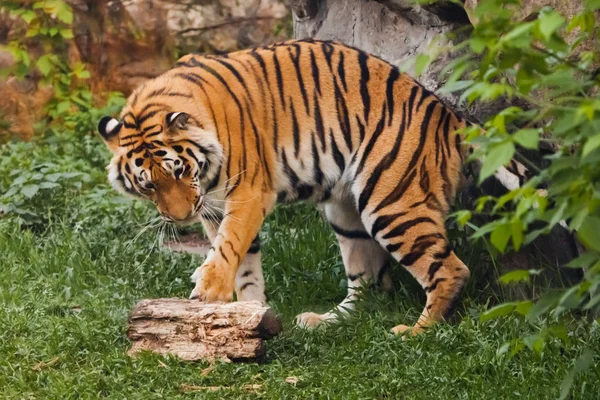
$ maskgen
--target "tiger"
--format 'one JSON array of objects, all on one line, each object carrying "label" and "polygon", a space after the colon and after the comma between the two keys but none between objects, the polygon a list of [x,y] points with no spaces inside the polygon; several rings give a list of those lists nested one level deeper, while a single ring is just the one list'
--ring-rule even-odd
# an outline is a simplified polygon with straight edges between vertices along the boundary
[{"label": "tiger", "polygon": [[[464,180],[463,165],[471,149],[459,132],[468,123],[420,83],[388,62],[353,47],[338,42],[303,39],[219,55],[187,54],[165,73],[144,83],[131,94],[118,119],[108,116],[101,118],[97,129],[113,156],[107,168],[109,181],[119,192],[152,201],[165,221],[176,224],[201,223],[211,246],[204,260],[191,276],[194,287],[189,298],[204,301],[232,301],[234,292],[238,301],[266,301],[259,234],[262,223],[277,204],[308,201],[318,204],[338,240],[347,279],[347,295],[340,304],[324,314],[305,312],[295,318],[300,327],[310,328],[336,321],[353,310],[362,289],[369,285],[391,291],[390,261],[397,260],[419,283],[427,294],[424,308],[415,324],[399,324],[391,330],[397,334],[417,334],[451,315],[470,276],[469,268],[457,257],[446,234],[445,219]],[[495,175],[509,186],[517,185],[520,177],[502,166]]]}]

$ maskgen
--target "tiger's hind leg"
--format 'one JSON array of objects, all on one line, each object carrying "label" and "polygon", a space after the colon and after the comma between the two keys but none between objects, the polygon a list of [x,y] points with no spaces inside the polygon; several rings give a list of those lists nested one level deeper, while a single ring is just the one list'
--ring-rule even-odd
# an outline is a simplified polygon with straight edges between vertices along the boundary
[{"label": "tiger's hind leg", "polygon": [[442,320],[450,316],[459,299],[460,294],[470,275],[469,270],[455,254],[447,240],[444,224],[445,212],[430,208],[431,203],[420,202],[407,206],[399,202],[369,216],[372,233],[378,242],[390,252],[395,259],[399,261],[424,288],[427,298],[425,307],[415,326],[399,325],[393,328],[393,332],[399,334],[409,331],[414,335]]},{"label": "tiger's hind leg", "polygon": [[314,327],[324,322],[335,322],[342,315],[346,314],[355,308],[355,304],[365,284],[374,283],[386,290],[391,290],[392,286],[388,271],[389,261],[389,254],[376,242],[370,236],[365,229],[353,205],[332,201],[325,205],[326,218],[335,232],[338,240],[347,278],[348,291],[347,295],[342,302],[329,312],[322,314],[308,312],[301,314],[296,317],[297,324],[301,327]]}]

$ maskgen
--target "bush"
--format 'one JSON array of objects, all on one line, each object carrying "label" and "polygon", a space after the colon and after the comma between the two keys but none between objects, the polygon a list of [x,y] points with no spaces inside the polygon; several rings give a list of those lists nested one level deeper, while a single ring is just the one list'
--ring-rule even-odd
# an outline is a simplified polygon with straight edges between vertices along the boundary
[{"label": "bush", "polygon": [[[484,320],[515,312],[524,316],[530,323],[539,325],[539,334],[519,339],[504,348],[515,354],[525,347],[541,352],[546,342],[555,338],[567,339],[565,326],[548,326],[541,317],[556,317],[570,310],[587,315],[597,315],[600,310],[600,182],[600,100],[597,93],[600,87],[597,11],[600,7],[598,0],[587,0],[583,11],[569,21],[555,10],[547,7],[542,9],[534,20],[519,20],[519,0],[484,0],[479,2],[473,14],[477,20],[468,38],[453,48],[453,52],[463,53],[443,70],[450,76],[442,90],[446,92],[462,91],[461,101],[493,101],[504,95],[514,104],[527,104],[527,107],[508,106],[479,125],[464,129],[468,140],[479,148],[470,158],[482,160],[480,183],[515,157],[528,168],[533,177],[521,187],[500,197],[486,196],[478,199],[475,210],[457,212],[456,217],[464,226],[473,215],[482,214],[493,220],[475,229],[474,238],[488,235],[492,244],[502,253],[510,248],[517,250],[561,223],[574,232],[585,246],[587,252],[566,266],[584,269],[584,277],[580,283],[559,292],[548,293],[537,300],[502,304],[481,315]],[[531,162],[524,152],[538,151],[541,144],[554,149],[553,155],[542,156],[542,165]],[[500,279],[505,282],[528,281],[533,271],[514,271]],[[591,354],[585,351],[573,370],[580,371],[591,364]],[[565,379],[561,396],[565,397],[573,377],[574,371]]]}]

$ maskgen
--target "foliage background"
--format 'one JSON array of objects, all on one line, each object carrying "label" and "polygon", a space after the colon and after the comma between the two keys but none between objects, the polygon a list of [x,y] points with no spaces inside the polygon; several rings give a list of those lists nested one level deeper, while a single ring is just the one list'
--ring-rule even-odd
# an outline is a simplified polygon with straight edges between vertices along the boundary
[{"label": "foliage background", "polygon": [[[416,319],[423,299],[416,284],[396,266],[396,296],[368,293],[358,313],[340,326],[317,332],[293,330],[292,316],[301,311],[326,309],[344,297],[345,281],[337,244],[317,213],[307,206],[282,207],[269,218],[264,230],[266,279],[270,301],[283,316],[287,332],[273,342],[266,365],[217,365],[208,369],[148,355],[137,361],[127,359],[124,328],[129,308],[141,297],[186,296],[189,286],[185,279],[200,261],[192,256],[168,253],[160,247],[161,235],[147,225],[156,212],[145,204],[122,199],[107,186],[104,168],[110,155],[93,132],[99,116],[117,113],[124,100],[118,93],[92,94],[90,67],[68,57],[64,50],[72,38],[73,10],[65,1],[55,0],[20,4],[2,0],[3,12],[28,24],[24,36],[4,47],[15,61],[5,72],[17,80],[38,73],[41,84],[51,83],[53,89],[31,142],[10,141],[0,149],[0,253],[5,255],[0,262],[0,323],[10,328],[0,333],[0,389],[5,397],[87,397],[186,396],[242,397],[251,394],[269,398],[294,397],[387,397],[402,393],[415,398],[439,396],[440,390],[452,397],[556,397],[593,398],[598,391],[598,309],[600,305],[600,212],[598,208],[600,146],[597,43],[599,2],[586,1],[584,10],[569,21],[550,8],[541,9],[535,19],[520,22],[518,1],[480,1],[472,13],[478,19],[465,41],[447,50],[461,54],[446,69],[446,92],[460,91],[464,102],[486,102],[504,96],[521,105],[509,107],[467,132],[469,139],[478,145],[482,180],[515,156],[528,166],[533,177],[521,188],[498,197],[482,196],[473,210],[457,211],[449,233],[461,256],[473,271],[458,326],[441,325],[426,335],[406,341],[388,336],[381,327]],[[497,253],[523,246],[562,222],[579,236],[587,252],[568,266],[583,269],[583,278],[573,285],[551,290],[539,285],[535,298],[503,303],[505,285],[525,284],[545,273],[546,268],[510,272],[496,283]],[[532,163],[525,154],[535,153],[541,142],[550,145],[556,152]],[[417,59],[416,73],[434,58],[430,55]],[[37,54],[27,46],[31,40],[43,45]]]}]

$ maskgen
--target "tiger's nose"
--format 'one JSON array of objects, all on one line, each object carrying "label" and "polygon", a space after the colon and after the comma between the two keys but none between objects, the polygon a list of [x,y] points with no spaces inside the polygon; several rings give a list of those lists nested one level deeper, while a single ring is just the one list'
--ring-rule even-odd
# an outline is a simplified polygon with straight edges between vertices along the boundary
[{"label": "tiger's nose", "polygon": [[187,220],[192,216],[192,212],[190,210],[185,216],[177,215],[170,215],[163,212],[160,213],[163,220],[167,222],[182,222]]}]

